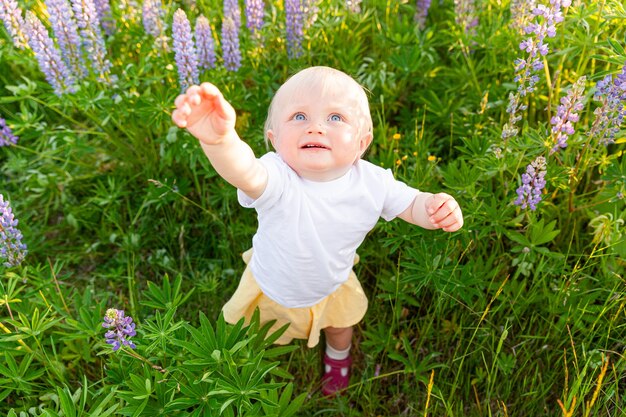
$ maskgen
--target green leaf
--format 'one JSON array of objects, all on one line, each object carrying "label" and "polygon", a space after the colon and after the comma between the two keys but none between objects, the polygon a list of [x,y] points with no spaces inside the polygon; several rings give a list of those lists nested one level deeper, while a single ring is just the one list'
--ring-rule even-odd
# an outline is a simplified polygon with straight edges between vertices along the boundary
[{"label": "green leaf", "polygon": [[622,56],[625,55],[625,51],[621,44],[614,39],[612,38],[608,38],[607,40],[611,47],[612,47],[613,51]]},{"label": "green leaf", "polygon": [[73,401],[69,391],[66,387],[62,389],[59,386],[57,389],[57,394],[59,398],[61,411],[63,412],[66,417],[76,417],[76,409],[74,401]]},{"label": "green leaf", "polygon": [[552,241],[560,232],[560,230],[554,230],[556,224],[556,220],[551,221],[551,222],[544,226],[544,221],[542,218],[539,222],[530,226],[530,240],[533,246],[540,246]]},{"label": "green leaf", "polygon": [[509,230],[505,230],[504,232],[507,237],[513,241],[525,247],[529,247],[532,246],[529,240],[523,235],[518,232]]}]

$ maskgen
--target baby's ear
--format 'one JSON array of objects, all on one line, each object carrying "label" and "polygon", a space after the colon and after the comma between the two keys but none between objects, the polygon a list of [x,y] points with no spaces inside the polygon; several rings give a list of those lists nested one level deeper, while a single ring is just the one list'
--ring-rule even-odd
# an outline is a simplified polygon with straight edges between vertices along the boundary
[{"label": "baby's ear", "polygon": [[360,145],[361,156],[364,156],[363,155],[370,145],[372,141],[374,135],[370,132],[368,132],[361,136],[361,137],[359,145]]},{"label": "baby's ear", "polygon": [[270,129],[266,131],[266,137],[272,145],[273,148],[276,149],[276,146],[274,142],[275,140],[275,138],[273,130]]}]

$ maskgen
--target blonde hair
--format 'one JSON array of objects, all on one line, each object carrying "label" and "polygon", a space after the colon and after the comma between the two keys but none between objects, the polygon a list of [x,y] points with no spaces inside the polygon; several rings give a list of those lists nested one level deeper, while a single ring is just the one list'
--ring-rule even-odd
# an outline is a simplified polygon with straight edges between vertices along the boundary
[{"label": "blonde hair", "polygon": [[304,69],[291,76],[277,91],[271,101],[264,127],[264,131],[266,142],[268,141],[267,132],[274,129],[276,109],[285,98],[294,97],[305,92],[303,91],[313,89],[324,92],[330,89],[336,90],[338,86],[346,89],[346,95],[348,92],[356,94],[358,109],[357,116],[361,122],[359,126],[358,135],[362,135],[365,133],[372,133],[373,129],[373,124],[370,112],[368,99],[365,89],[357,81],[347,74],[339,70],[333,68],[322,66],[317,66]]}]

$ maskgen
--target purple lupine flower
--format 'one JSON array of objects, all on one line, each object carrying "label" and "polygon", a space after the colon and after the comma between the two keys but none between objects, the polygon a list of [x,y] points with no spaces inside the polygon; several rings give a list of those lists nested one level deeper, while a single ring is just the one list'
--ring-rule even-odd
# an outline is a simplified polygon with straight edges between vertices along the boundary
[{"label": "purple lupine flower", "polygon": [[201,15],[196,19],[195,32],[195,36],[198,62],[198,66],[203,69],[207,69],[214,68],[216,62],[215,45],[210,25],[208,20],[205,16]]},{"label": "purple lupine flower", "polygon": [[199,82],[198,60],[196,50],[192,36],[191,26],[184,10],[179,8],[174,14],[172,29],[172,35],[175,55],[175,59],[178,71],[180,84],[182,91]]},{"label": "purple lupine flower", "polygon": [[417,0],[416,5],[416,11],[414,16],[414,20],[416,23],[419,29],[424,29],[425,27],[429,9],[431,5],[431,0]]},{"label": "purple lupine flower", "polygon": [[88,72],[82,55],[82,42],[79,36],[76,22],[68,0],[44,0],[48,11],[50,23],[57,40],[60,50],[63,59],[72,73],[79,79],[84,78]]},{"label": "purple lupine flower", "polygon": [[94,0],[72,0],[72,7],[83,42],[83,45],[90,61],[92,69],[98,77],[98,81],[106,83],[115,83],[116,78],[110,74],[111,63],[106,56],[107,53],[95,3]]},{"label": "purple lupine flower", "polygon": [[303,4],[302,0],[285,0],[286,29],[287,45],[287,50],[289,58],[299,58],[302,54],[302,41],[303,37],[304,15]]},{"label": "purple lupine flower", "polygon": [[473,36],[475,33],[475,27],[478,26],[478,19],[475,5],[474,0],[454,0],[455,22],[463,29],[466,34]]},{"label": "purple lupine flower", "polygon": [[230,71],[237,71],[241,66],[241,54],[239,40],[239,33],[240,25],[236,22],[240,22],[240,12],[239,5],[231,0],[224,0],[223,20],[221,33],[222,41],[222,51],[225,68]]},{"label": "purple lupine flower", "polygon": [[549,51],[548,45],[544,42],[546,37],[553,38],[556,34],[556,24],[563,21],[562,8],[567,7],[571,4],[571,0],[550,0],[550,7],[541,4],[533,9],[533,13],[535,20],[529,23],[524,29],[524,33],[531,36],[525,39],[519,44],[519,48],[527,53],[526,59],[516,59],[516,76],[514,80],[519,83],[518,91],[522,97],[534,91],[534,87],[539,80],[535,73],[539,72],[543,67],[543,63],[541,57],[547,55]]},{"label": "purple lupine flower", "polygon": [[351,13],[360,13],[361,11],[361,4],[362,0],[346,0],[346,5],[348,9]]},{"label": "purple lupine flower", "polygon": [[235,27],[239,30],[241,26],[241,11],[238,0],[224,0],[223,5],[223,17],[229,16],[233,20]]},{"label": "purple lupine flower", "polygon": [[516,135],[519,131],[515,125],[521,118],[517,114],[525,109],[522,105],[522,98],[535,90],[535,86],[540,80],[538,74],[543,68],[542,56],[548,55],[549,48],[545,41],[546,37],[554,37],[556,33],[556,24],[563,21],[562,9],[570,6],[572,0],[550,0],[550,7],[541,4],[533,9],[534,20],[524,27],[524,34],[531,35],[519,44],[519,49],[526,52],[525,57],[516,59],[515,64],[515,74],[514,81],[519,84],[516,93],[509,95],[509,104],[507,110],[509,114],[509,120],[503,128],[502,138],[507,139]]},{"label": "purple lupine flower", "polygon": [[28,40],[26,32],[24,32],[25,24],[21,9],[15,0],[0,0],[0,20],[2,20],[7,31],[13,41],[14,46],[20,49],[25,49],[28,45]]},{"label": "purple lupine flower", "polygon": [[246,26],[250,32],[253,39],[259,40],[261,36],[260,32],[264,22],[264,17],[265,11],[264,9],[265,5],[263,0],[245,0]]},{"label": "purple lupine flower", "polygon": [[24,259],[27,254],[27,247],[22,241],[23,235],[17,227],[19,222],[14,216],[9,201],[4,199],[4,195],[0,194],[0,258],[5,259],[4,265],[10,267],[19,265]]},{"label": "purple lupine flower", "polygon": [[0,117],[0,147],[13,145],[16,144],[19,138],[15,135],[13,133],[9,126],[6,123],[5,119]]},{"label": "purple lupine flower", "polygon": [[530,164],[526,167],[526,173],[522,174],[522,185],[516,190],[518,197],[514,202],[514,204],[519,206],[523,209],[529,208],[533,211],[536,210],[537,205],[541,200],[542,191],[545,188],[546,182],[545,178],[547,166],[545,157],[539,156]]},{"label": "purple lupine flower", "polygon": [[109,329],[105,335],[106,344],[111,344],[113,351],[117,351],[122,346],[127,346],[133,349],[137,346],[131,341],[129,339],[136,335],[135,324],[131,316],[125,316],[124,311],[111,308],[107,310],[103,320],[102,327]]},{"label": "purple lupine flower", "polygon": [[31,11],[26,11],[26,28],[30,47],[33,51],[37,59],[40,68],[44,74],[47,81],[53,88],[56,95],[60,96],[67,92],[75,92],[74,79],[69,70],[55,46],[46,29],[42,23]]},{"label": "purple lupine flower", "polygon": [[169,51],[168,40],[169,40],[166,34],[166,27],[164,19],[166,12],[162,5],[161,0],[145,0],[143,4],[142,13],[142,19],[145,32],[149,35],[155,38],[155,44],[158,50]]},{"label": "purple lupine flower", "polygon": [[142,7],[142,20],[144,29],[147,34],[156,37],[160,36],[163,31],[163,20],[165,16],[165,9],[163,9],[161,0],[145,0]]},{"label": "purple lupine flower", "polygon": [[525,34],[525,29],[530,23],[534,17],[533,11],[536,7],[536,0],[512,0],[510,4],[511,19],[510,26],[518,30],[521,34]]},{"label": "purple lupine flower", "polygon": [[573,124],[579,120],[579,112],[584,108],[584,92],[586,77],[582,75],[568,92],[566,96],[561,99],[560,104],[557,109],[557,114],[553,116],[550,122],[553,125],[552,130],[555,146],[551,149],[550,154],[555,152],[562,148],[567,147],[567,138],[575,132]]},{"label": "purple lupine flower", "polygon": [[594,94],[594,100],[599,101],[602,105],[594,110],[594,121],[588,135],[591,136],[598,136],[600,144],[607,145],[614,142],[615,134],[618,132],[626,114],[626,65],[622,68],[622,72],[613,79],[613,75],[607,75],[596,84],[596,90]]},{"label": "purple lupine flower", "polygon": [[112,35],[115,31],[115,20],[112,15],[111,8],[109,0],[94,0],[97,15],[102,28],[107,36]]}]

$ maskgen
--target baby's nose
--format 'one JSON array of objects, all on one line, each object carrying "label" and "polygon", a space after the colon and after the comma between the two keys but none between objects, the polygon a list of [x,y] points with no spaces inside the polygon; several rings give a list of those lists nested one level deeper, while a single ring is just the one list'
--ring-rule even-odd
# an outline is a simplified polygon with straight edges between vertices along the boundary
[{"label": "baby's nose", "polygon": [[321,134],[325,132],[325,130],[324,125],[320,122],[315,122],[315,121],[310,124],[308,129],[308,133],[313,134]]}]

